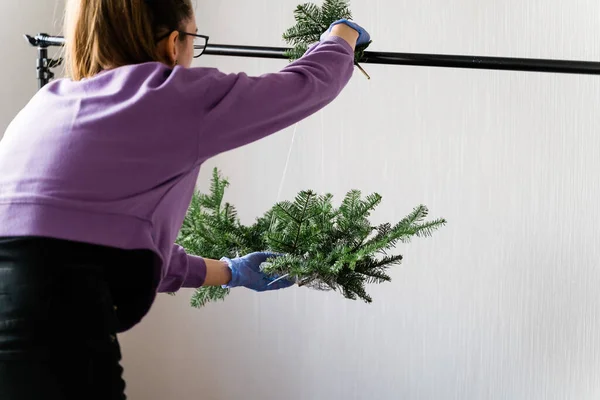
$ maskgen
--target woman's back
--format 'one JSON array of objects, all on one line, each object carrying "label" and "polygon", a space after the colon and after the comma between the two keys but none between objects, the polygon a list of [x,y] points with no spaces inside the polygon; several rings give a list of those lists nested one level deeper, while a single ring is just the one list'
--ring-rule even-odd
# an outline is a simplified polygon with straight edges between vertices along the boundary
[{"label": "woman's back", "polygon": [[200,112],[193,113],[173,99],[176,90],[169,81],[169,75],[184,71],[171,72],[159,62],[125,67],[102,73],[93,78],[77,82],[64,79],[49,84],[38,93],[10,125],[0,145],[0,203],[18,199],[22,202],[71,207],[101,213],[130,216],[150,220],[156,204],[174,182],[190,172],[200,162],[198,140]]},{"label": "woman's back", "polygon": [[186,268],[170,260],[180,248],[173,245],[188,207],[201,164],[210,157],[255,141],[278,131],[312,114],[333,100],[346,85],[353,72],[352,47],[340,37],[332,37],[311,48],[305,56],[276,73],[253,78],[244,74],[226,74],[210,68],[171,68],[162,63],[154,62],[119,67],[80,81],[60,80],[50,83],[39,92],[10,125],[0,147],[0,236],[42,236],[73,240],[127,249],[150,249],[161,258],[162,278],[172,274],[172,279],[163,280],[160,291],[170,291],[198,283],[198,277],[187,276]]},{"label": "woman's back", "polygon": [[168,254],[189,202],[189,196],[194,187],[198,169],[203,160],[199,156],[199,112],[193,113],[179,101],[173,101],[177,93],[176,74],[187,72],[180,67],[173,72],[161,63],[148,63],[104,72],[90,79],[74,82],[64,79],[49,84],[36,95],[9,127],[0,145],[0,223],[0,236],[44,236],[129,249],[150,249],[161,255]]}]

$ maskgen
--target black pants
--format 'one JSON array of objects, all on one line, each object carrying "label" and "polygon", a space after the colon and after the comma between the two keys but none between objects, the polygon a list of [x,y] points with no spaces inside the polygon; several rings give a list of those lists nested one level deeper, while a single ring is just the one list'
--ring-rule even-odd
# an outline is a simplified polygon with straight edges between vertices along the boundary
[{"label": "black pants", "polygon": [[0,238],[0,399],[5,400],[101,400],[125,399],[125,383],[122,377],[121,354],[117,333],[128,329],[139,321],[147,312],[154,298],[156,284],[155,259],[150,252],[132,252],[79,243],[41,238]]}]

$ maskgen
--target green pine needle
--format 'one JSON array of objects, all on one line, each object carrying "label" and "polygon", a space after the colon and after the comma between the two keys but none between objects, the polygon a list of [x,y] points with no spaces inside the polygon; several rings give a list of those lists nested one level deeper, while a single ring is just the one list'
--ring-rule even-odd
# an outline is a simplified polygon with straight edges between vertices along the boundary
[{"label": "green pine needle", "polygon": [[197,290],[194,294],[191,299],[191,306],[195,308],[200,308],[205,306],[208,302],[223,301],[230,292],[231,290],[216,286],[208,287],[201,290]]}]

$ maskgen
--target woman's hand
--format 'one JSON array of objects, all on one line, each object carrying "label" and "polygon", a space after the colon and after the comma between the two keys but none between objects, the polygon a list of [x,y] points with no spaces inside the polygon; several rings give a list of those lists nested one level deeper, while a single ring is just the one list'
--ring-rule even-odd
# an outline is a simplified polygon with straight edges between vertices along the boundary
[{"label": "woman's hand", "polygon": [[221,261],[225,261],[231,270],[231,281],[223,287],[230,288],[242,286],[259,292],[282,289],[292,286],[294,283],[285,279],[278,279],[278,277],[269,277],[260,271],[260,265],[270,258],[278,255],[272,253],[256,252],[243,257],[234,259],[222,258]]},{"label": "woman's hand", "polygon": [[327,31],[322,34],[321,39],[322,40],[331,35],[340,37],[344,39],[354,48],[363,44],[367,44],[371,41],[370,34],[363,28],[359,25],[346,19],[340,19],[332,24]]}]

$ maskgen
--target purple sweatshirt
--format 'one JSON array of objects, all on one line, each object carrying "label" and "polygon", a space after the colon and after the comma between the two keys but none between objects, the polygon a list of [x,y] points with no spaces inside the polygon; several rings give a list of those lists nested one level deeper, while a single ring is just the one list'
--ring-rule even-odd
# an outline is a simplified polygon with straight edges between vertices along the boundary
[{"label": "purple sweatshirt", "polygon": [[206,264],[201,257],[189,255],[179,246],[174,244],[191,200],[202,163],[217,154],[243,146],[277,132],[311,115],[333,101],[349,81],[353,72],[353,51],[346,41],[337,37],[331,37],[312,48],[301,58],[277,73],[254,77],[243,74],[226,74],[210,68],[171,68],[157,62],[121,67],[78,82],[65,79],[53,81],[38,92],[12,122],[0,143],[0,236],[42,236],[127,249],[150,249],[161,258],[161,279],[158,292],[174,292],[182,287],[195,288],[202,286],[206,275]]}]

